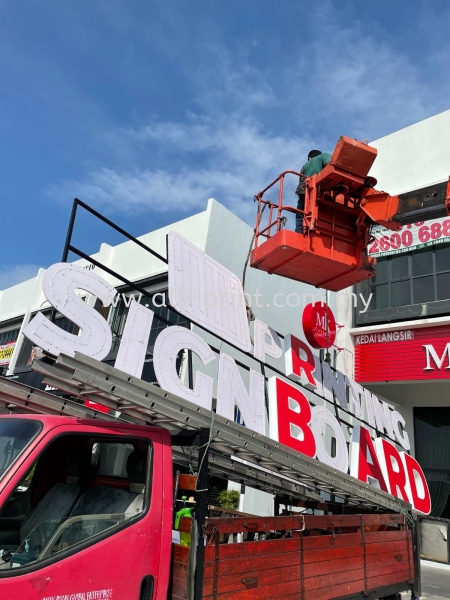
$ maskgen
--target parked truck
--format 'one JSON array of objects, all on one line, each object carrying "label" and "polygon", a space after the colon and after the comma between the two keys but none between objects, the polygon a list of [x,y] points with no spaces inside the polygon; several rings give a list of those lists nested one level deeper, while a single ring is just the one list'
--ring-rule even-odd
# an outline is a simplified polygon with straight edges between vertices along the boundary
[{"label": "parked truck", "polygon": [[[408,589],[414,597],[420,595],[416,520],[408,504],[230,420],[103,363],[79,354],[74,357],[60,355],[55,362],[44,359],[33,364],[55,392],[44,392],[1,377],[0,386],[0,597],[11,600],[85,600],[109,598],[116,600],[276,600],[314,600],[393,597]],[[208,506],[208,487],[211,474],[269,492],[274,496],[275,516],[250,515]],[[182,497],[194,507],[193,518],[181,517],[174,530],[174,519]]]}]

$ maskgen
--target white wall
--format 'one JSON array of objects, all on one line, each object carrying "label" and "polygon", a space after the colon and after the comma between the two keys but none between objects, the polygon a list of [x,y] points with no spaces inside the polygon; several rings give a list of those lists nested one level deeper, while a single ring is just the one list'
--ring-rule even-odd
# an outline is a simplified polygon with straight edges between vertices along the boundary
[{"label": "white wall", "polygon": [[382,189],[392,195],[414,190],[448,180],[450,173],[450,109],[442,113],[369,143],[378,150],[378,155],[370,174],[378,179],[377,189]]},{"label": "white wall", "polygon": [[0,291],[0,323],[7,320],[22,316],[26,313],[30,306],[34,306],[37,310],[45,300],[42,290],[41,282],[44,269],[39,269],[37,275],[33,278],[4,290]]}]

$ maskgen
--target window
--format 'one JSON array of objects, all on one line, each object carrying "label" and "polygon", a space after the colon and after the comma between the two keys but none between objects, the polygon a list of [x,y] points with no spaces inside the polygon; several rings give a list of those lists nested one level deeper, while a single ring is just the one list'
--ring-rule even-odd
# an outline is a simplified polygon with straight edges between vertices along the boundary
[{"label": "window", "polygon": [[20,329],[16,329],[9,331],[1,333],[0,334],[0,346],[8,344],[17,341],[18,336]]},{"label": "window", "polygon": [[[419,251],[412,252],[386,257],[378,258],[376,277],[369,281],[356,286],[356,293],[362,293],[365,298],[371,293],[373,294],[367,313],[363,318],[357,315],[356,322],[360,324],[377,320],[373,318],[366,319],[369,313],[384,309],[396,309],[445,300],[450,300],[450,245],[428,247]],[[415,312],[408,311],[408,318],[416,316]],[[399,317],[401,313],[397,310],[394,316]],[[448,312],[448,308],[440,312]],[[420,317],[420,310],[416,314]]]},{"label": "window", "polygon": [[[409,275],[409,257],[406,253],[406,255],[402,255],[398,256],[395,260],[391,262],[392,278],[395,280],[403,278],[407,278]],[[387,261],[383,261],[386,266],[385,268],[387,271]]]},{"label": "window", "polygon": [[39,432],[42,426],[41,422],[35,420],[17,419],[3,419],[0,423],[0,480],[23,450],[34,438]]},{"label": "window", "polygon": [[432,249],[426,249],[428,250],[412,253],[411,252],[412,273],[414,277],[416,277],[433,273],[433,253]]},{"label": "window", "polygon": [[[66,434],[59,437],[49,444],[10,497],[0,513],[0,571],[0,576],[30,565],[49,559],[58,559],[78,551],[111,535],[142,517],[149,502],[150,488],[151,442],[140,439],[117,441],[99,436]],[[32,472],[32,485],[30,491],[25,487]],[[16,511],[11,521],[11,510]]]},{"label": "window", "polygon": [[126,465],[128,457],[135,450],[132,444],[109,443],[96,443],[93,445],[91,465],[91,470],[98,475],[104,476],[127,477]]},{"label": "window", "polygon": [[413,408],[416,458],[421,465],[428,483],[432,501],[431,516],[448,518],[450,507],[450,472],[448,458],[450,450],[450,407],[433,407],[428,406]]},{"label": "window", "polygon": [[373,303],[373,307],[378,309],[389,308],[389,284],[386,283],[381,285],[374,287],[373,292],[373,297],[372,301]]},{"label": "window", "polygon": [[[405,306],[411,304],[411,291],[409,278],[401,281],[393,282],[391,286],[391,306],[395,307],[400,306]],[[388,294],[386,292],[386,299],[388,298]],[[388,287],[386,284],[386,288]]]},{"label": "window", "polygon": [[13,330],[7,331],[0,333],[0,375],[5,376],[8,370],[10,361],[12,357],[15,347],[15,343],[17,340],[20,329],[15,329]]}]

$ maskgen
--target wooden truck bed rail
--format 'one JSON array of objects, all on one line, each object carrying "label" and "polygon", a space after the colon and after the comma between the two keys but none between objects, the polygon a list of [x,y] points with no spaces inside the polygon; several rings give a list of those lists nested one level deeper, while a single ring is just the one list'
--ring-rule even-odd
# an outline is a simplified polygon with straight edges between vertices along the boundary
[{"label": "wooden truck bed rail", "polygon": [[[203,577],[203,600],[327,600],[352,597],[379,598],[411,588],[415,577],[411,530],[406,526],[404,516],[399,514],[383,515],[314,516],[302,515],[281,517],[211,518],[203,525],[206,544]],[[190,548],[174,545],[172,600],[188,600]],[[191,519],[182,519],[180,529],[190,531]],[[235,543],[236,534],[242,534],[247,541]]]}]

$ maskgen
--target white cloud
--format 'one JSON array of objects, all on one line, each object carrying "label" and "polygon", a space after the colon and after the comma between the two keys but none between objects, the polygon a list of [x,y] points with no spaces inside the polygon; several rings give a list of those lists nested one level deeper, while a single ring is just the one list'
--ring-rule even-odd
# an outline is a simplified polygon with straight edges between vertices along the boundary
[{"label": "white cloud", "polygon": [[[407,52],[403,53],[369,24],[350,20],[343,26],[336,12],[328,11],[327,19],[316,17],[319,35],[309,51],[313,67],[310,71],[309,83],[312,95],[319,100],[320,113],[329,110],[332,116],[348,122],[358,136],[374,139],[428,117],[440,111],[442,99],[438,95],[432,94],[423,81],[424,77],[418,65],[412,61]],[[445,82],[438,82],[440,87]]]},{"label": "white cloud", "polygon": [[[50,189],[53,196],[63,196],[75,191],[80,198],[96,204],[106,204],[122,211],[147,211],[188,213],[198,209],[204,209],[207,198],[214,197],[243,218],[252,220],[254,213],[253,196],[286,168],[299,170],[311,145],[309,141],[300,137],[287,137],[264,133],[258,123],[242,119],[238,114],[226,119],[216,119],[193,117],[183,124],[170,123],[157,123],[138,130],[129,130],[126,135],[141,142],[157,142],[163,149],[169,165],[171,154],[186,155],[198,154],[197,166],[182,166],[177,170],[163,169],[141,169],[120,172],[114,169],[104,168],[91,172],[85,182],[68,182]],[[297,181],[292,176],[291,189]]]},{"label": "white cloud", "polygon": [[[285,169],[299,170],[309,149],[331,150],[340,134],[366,139],[375,139],[443,110],[441,94],[431,94],[423,82],[419,68],[371,24],[353,21],[345,11],[335,11],[331,3],[323,3],[313,16],[311,25],[317,33],[313,43],[307,47],[299,45],[298,53],[283,64],[281,75],[255,66],[241,47],[233,53],[220,46],[207,46],[205,51],[213,60],[197,69],[191,78],[195,85],[198,114],[188,113],[183,122],[155,120],[141,127],[117,130],[113,138],[119,147],[134,148],[136,169],[102,166],[93,170],[81,181],[66,181],[50,187],[48,192],[56,199],[76,195],[89,203],[111,207],[118,212],[172,212],[181,216],[204,208],[208,197],[214,197],[247,221],[252,222],[254,214],[253,196]],[[151,158],[152,167],[143,166],[143,155]],[[292,183],[289,190],[292,205],[295,201]],[[270,129],[268,123],[278,126],[279,130]]]},{"label": "white cloud", "polygon": [[34,264],[25,264],[23,265],[17,265],[0,269],[0,290],[3,290],[23,282],[36,276],[40,267]]}]

